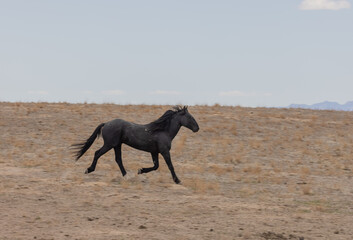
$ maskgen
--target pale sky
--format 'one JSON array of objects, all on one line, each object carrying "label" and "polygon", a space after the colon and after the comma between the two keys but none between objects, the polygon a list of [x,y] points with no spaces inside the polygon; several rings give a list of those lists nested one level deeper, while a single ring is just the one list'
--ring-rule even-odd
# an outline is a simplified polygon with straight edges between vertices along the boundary
[{"label": "pale sky", "polygon": [[127,104],[211,104],[277,107],[297,103],[311,104],[327,100],[342,103],[353,100],[353,17],[351,0],[249,0],[245,1],[229,0],[172,0],[78,1],[0,0],[0,101],[14,101],[85,102]]}]

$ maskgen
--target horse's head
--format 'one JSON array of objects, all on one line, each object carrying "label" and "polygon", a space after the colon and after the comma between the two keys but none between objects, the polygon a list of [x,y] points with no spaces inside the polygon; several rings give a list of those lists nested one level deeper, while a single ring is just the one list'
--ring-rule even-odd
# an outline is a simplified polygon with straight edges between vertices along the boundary
[{"label": "horse's head", "polygon": [[188,107],[183,107],[181,111],[179,113],[181,117],[180,120],[181,125],[193,131],[193,132],[197,132],[199,131],[199,127],[198,124],[194,118],[189,112],[187,108]]}]

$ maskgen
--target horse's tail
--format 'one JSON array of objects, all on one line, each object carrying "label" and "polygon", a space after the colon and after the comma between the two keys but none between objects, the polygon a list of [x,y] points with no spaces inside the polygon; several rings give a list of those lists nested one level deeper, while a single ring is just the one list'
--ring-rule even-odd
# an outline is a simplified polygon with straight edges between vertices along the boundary
[{"label": "horse's tail", "polygon": [[76,161],[89,149],[95,140],[97,138],[100,136],[102,127],[106,124],[104,123],[102,123],[96,128],[92,134],[85,142],[74,144],[71,147],[75,150],[79,149],[78,150],[75,154],[76,158]]}]

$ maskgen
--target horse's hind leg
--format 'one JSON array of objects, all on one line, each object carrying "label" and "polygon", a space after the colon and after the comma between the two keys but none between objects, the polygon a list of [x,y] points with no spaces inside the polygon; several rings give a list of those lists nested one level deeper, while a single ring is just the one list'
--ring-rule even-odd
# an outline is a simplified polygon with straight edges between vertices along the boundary
[{"label": "horse's hind leg", "polygon": [[159,164],[158,153],[151,153],[154,165],[153,167],[147,168],[142,168],[138,170],[138,174],[147,173],[151,171],[157,170],[159,166]]},{"label": "horse's hind leg", "polygon": [[121,151],[121,145],[114,147],[115,155],[115,159],[120,169],[123,176],[127,175],[126,174],[126,171],[124,167],[122,162]]},{"label": "horse's hind leg", "polygon": [[108,145],[103,145],[103,147],[96,151],[94,157],[94,159],[91,165],[85,172],[87,174],[91,172],[95,171],[95,170],[97,163],[98,159],[112,148],[113,147],[106,146]]}]

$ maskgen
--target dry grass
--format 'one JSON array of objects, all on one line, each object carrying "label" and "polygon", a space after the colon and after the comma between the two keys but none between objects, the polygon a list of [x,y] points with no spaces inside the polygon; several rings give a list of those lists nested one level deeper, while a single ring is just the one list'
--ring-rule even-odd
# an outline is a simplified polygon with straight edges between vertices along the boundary
[{"label": "dry grass", "polygon": [[183,183],[184,186],[191,189],[196,193],[201,194],[218,194],[220,190],[219,184],[218,182],[210,181],[205,180],[200,178],[188,178],[190,179],[186,179]]},{"label": "dry grass", "polygon": [[212,172],[219,176],[222,175],[226,174],[227,173],[233,173],[233,166],[228,165],[228,166],[221,165],[215,164],[213,164],[209,166],[210,172]]},{"label": "dry grass", "polygon": [[[0,222],[1,226],[0,235],[8,239],[47,239],[55,237],[59,239],[138,239],[142,237],[149,239],[242,239],[246,236],[250,239],[259,239],[263,232],[272,231],[303,236],[307,239],[350,239],[353,234],[351,227],[353,212],[352,197],[353,155],[353,112],[316,111],[296,109],[277,109],[210,106],[193,106],[188,108],[200,125],[200,131],[195,134],[184,127],[174,139],[171,154],[176,173],[182,182],[181,186],[174,184],[164,160],[160,156],[160,169],[149,174],[137,175],[137,169],[153,166],[150,154],[123,146],[123,161],[128,173],[124,178],[114,160],[114,152],[109,152],[100,159],[95,172],[87,175],[82,174],[91,163],[94,153],[104,142],[99,138],[87,153],[76,163],[70,154],[69,145],[87,139],[98,124],[117,118],[143,123],[152,122],[171,106],[146,106],[103,104],[33,103],[0,103],[0,131],[1,135],[0,150]],[[75,226],[81,226],[83,230],[78,232]],[[56,222],[62,222],[58,228]]]},{"label": "dry grass", "polygon": [[312,195],[313,194],[312,189],[310,185],[304,185],[303,187],[302,185],[302,190],[303,194],[308,195]]},{"label": "dry grass", "polygon": [[252,164],[244,167],[243,170],[243,172],[253,174],[260,174],[262,170],[261,166],[257,163],[256,164]]}]

